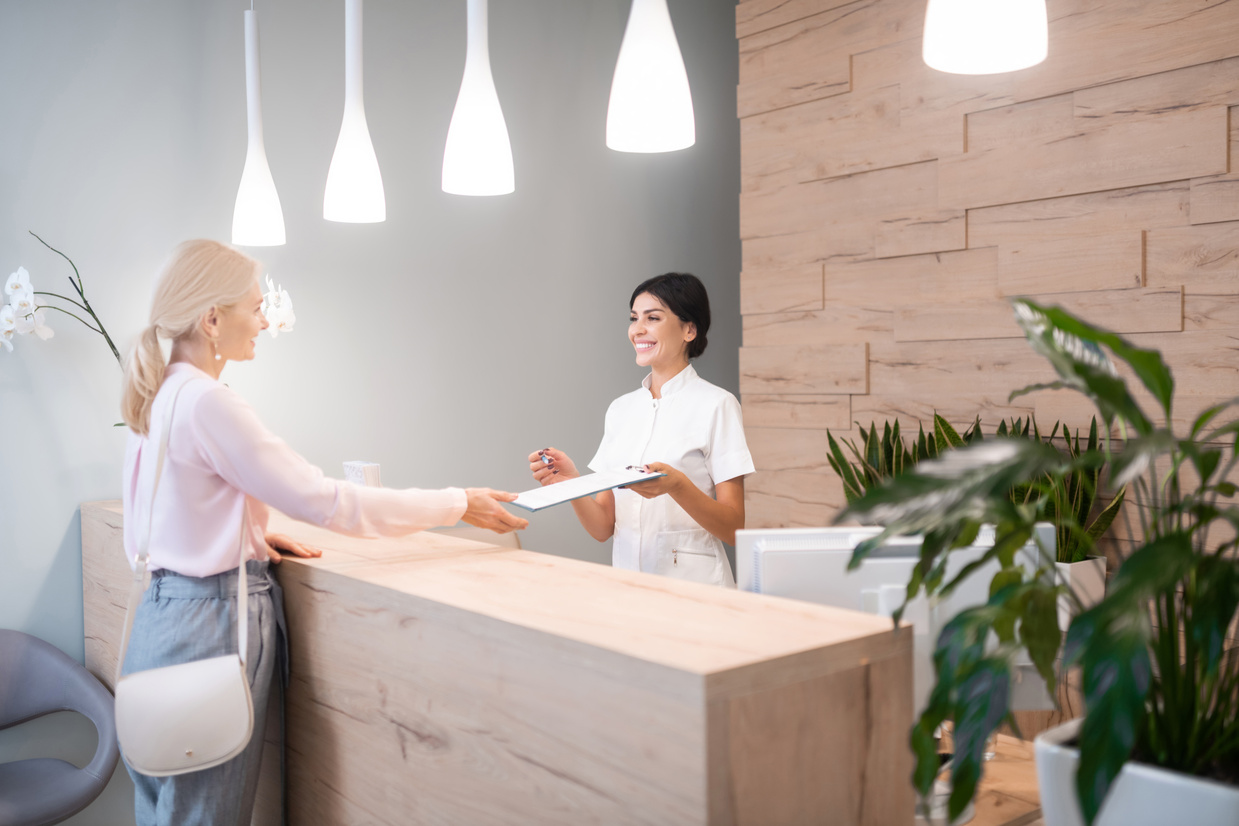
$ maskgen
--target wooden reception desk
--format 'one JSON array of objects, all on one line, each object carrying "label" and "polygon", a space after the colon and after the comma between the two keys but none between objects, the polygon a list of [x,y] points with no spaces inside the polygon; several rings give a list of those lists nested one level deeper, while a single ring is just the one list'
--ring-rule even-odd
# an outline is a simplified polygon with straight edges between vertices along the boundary
[{"label": "wooden reception desk", "polygon": [[[364,540],[341,536],[273,514],[271,529],[324,549],[322,560],[288,559],[276,568],[285,594],[293,673],[287,699],[287,800],[292,824],[588,824],[911,824],[914,810],[907,734],[912,721],[911,635],[876,616],[612,569],[589,563],[428,533],[398,539]],[[95,502],[82,505],[83,569],[87,668],[111,686],[130,573],[122,552],[120,502]]]}]

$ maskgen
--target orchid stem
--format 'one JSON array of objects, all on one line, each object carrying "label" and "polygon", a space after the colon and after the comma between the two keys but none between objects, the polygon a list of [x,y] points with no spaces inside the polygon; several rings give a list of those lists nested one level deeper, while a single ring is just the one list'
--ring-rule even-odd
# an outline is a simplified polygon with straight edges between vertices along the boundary
[{"label": "orchid stem", "polygon": [[74,318],[84,324],[89,329],[97,333],[102,332],[91,325],[86,321],[77,315],[69,311],[54,305],[38,305],[35,309],[52,309],[61,312]]},{"label": "orchid stem", "polygon": [[71,303],[83,310],[92,318],[97,326],[93,326],[78,316],[68,311],[53,305],[42,305],[42,307],[58,310],[76,318],[91,330],[100,334],[104,339],[122,369],[124,368],[124,362],[117,348],[105,328],[101,320],[94,311],[84,293],[84,285],[79,271],[74,262],[63,252],[53,247],[32,231],[27,231],[50,250],[59,255],[67,261],[73,270],[76,280],[72,275],[68,278],[82,302],[55,293],[45,292],[37,292],[36,294],[48,295]]},{"label": "orchid stem", "polygon": [[[84,287],[82,283],[81,275],[73,261],[64,253],[48,244],[45,240],[32,231],[27,231],[34,237],[50,250],[56,253],[62,257],[69,263],[77,277],[77,282],[73,284],[78,293],[84,298]],[[74,279],[70,278],[72,284]]]},{"label": "orchid stem", "polygon": [[[34,295],[44,295],[58,298],[73,304],[83,310],[89,313],[89,308],[73,299],[53,292],[38,291],[34,291]],[[43,305],[47,307],[51,305]]]}]

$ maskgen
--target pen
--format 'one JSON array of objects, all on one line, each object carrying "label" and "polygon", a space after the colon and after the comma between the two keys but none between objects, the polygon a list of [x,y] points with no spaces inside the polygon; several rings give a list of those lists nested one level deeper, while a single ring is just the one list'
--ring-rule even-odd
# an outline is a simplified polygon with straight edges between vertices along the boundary
[{"label": "pen", "polygon": [[548,465],[552,464],[552,459],[544,454],[539,457],[544,464]]}]

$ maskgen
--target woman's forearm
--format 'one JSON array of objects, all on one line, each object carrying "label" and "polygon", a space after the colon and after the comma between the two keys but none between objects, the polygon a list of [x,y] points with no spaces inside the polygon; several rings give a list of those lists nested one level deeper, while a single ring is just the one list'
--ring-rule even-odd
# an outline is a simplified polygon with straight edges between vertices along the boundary
[{"label": "woman's forearm", "polygon": [[728,545],[735,545],[735,532],[744,528],[745,517],[742,479],[721,482],[716,486],[717,500],[709,496],[689,482],[670,494],[692,519],[705,530]]},{"label": "woman's forearm", "polygon": [[602,542],[613,536],[615,524],[614,495],[609,491],[605,491],[594,497],[585,497],[575,500],[571,503],[579,521],[586,530],[596,541]]}]

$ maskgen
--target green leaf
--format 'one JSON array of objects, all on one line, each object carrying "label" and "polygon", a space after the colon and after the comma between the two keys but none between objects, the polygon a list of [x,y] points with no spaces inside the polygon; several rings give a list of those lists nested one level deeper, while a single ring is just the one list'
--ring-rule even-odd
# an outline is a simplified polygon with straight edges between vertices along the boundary
[{"label": "green leaf", "polygon": [[1153,425],[1128,390],[1109,357],[1101,349],[1103,345],[1117,358],[1127,363],[1162,406],[1168,420],[1174,381],[1159,352],[1135,347],[1119,336],[1088,324],[1061,309],[1044,307],[1024,298],[1012,300],[1017,320],[1034,349],[1049,360],[1064,384],[1085,393],[1094,401],[1108,425],[1118,418],[1128,421],[1139,434],[1152,433]]},{"label": "green leaf", "polygon": [[1016,518],[1013,505],[1007,495],[1018,481],[1038,476],[1062,464],[1062,457],[1054,447],[1028,440],[994,439],[951,451],[936,459],[919,463],[912,471],[868,492],[837,514],[835,521],[855,520],[863,524],[885,525],[889,535],[923,533],[943,524],[957,524],[966,520],[998,522]]},{"label": "green leaf", "polygon": [[1212,556],[1201,560],[1196,578],[1197,590],[1192,603],[1192,615],[1189,627],[1193,639],[1205,657],[1205,675],[1211,677],[1217,673],[1221,663],[1225,640],[1232,620],[1239,607],[1239,572],[1235,560]]},{"label": "green leaf", "polygon": [[1128,439],[1122,451],[1114,457],[1111,466],[1111,485],[1118,487],[1125,486],[1146,471],[1154,459],[1172,450],[1176,443],[1171,432],[1163,429],[1150,432],[1144,435]]},{"label": "green leaf", "polygon": [[1083,686],[1087,710],[1080,732],[1080,761],[1076,778],[1077,793],[1086,824],[1093,822],[1114,780],[1132,752],[1140,726],[1146,716],[1145,701],[1151,684],[1152,670],[1147,644],[1148,630],[1147,621],[1140,623],[1112,623],[1104,635],[1094,635],[1083,657]]},{"label": "green leaf", "polygon": [[981,777],[986,742],[1008,715],[1011,677],[1009,664],[1003,659],[993,657],[983,659],[970,669],[959,683],[958,696],[954,711],[954,753],[951,776],[951,791],[948,803],[948,816],[952,821],[959,817],[975,795],[977,785]]},{"label": "green leaf", "polygon": [[829,451],[828,458],[832,468],[842,480],[846,497],[849,503],[861,497],[864,493],[864,489],[859,482],[853,469],[834,437],[828,429],[828,445]]},{"label": "green leaf", "polygon": [[1150,598],[1156,594],[1171,588],[1189,572],[1194,558],[1189,534],[1182,532],[1174,532],[1158,538],[1137,549],[1123,562],[1108,589],[1107,599],[1097,607],[1125,611],[1133,604]]},{"label": "green leaf", "polygon": [[[995,597],[1006,588],[1020,585],[1023,579],[1023,572],[1019,569],[1012,568],[1007,570],[1001,570],[991,579],[989,594],[989,604],[995,604]],[[1001,643],[1009,643],[1015,641],[1015,635],[1017,616],[1009,613],[1005,612],[998,616],[994,625],[994,631]],[[1008,592],[1004,597],[1012,593]]]},{"label": "green leaf", "polygon": [[1039,673],[1046,682],[1047,690],[1052,697],[1055,693],[1055,661],[1062,643],[1062,637],[1058,622],[1057,588],[1036,582],[1029,584],[1021,618],[1020,637]]},{"label": "green leaf", "polygon": [[1101,538],[1109,529],[1121,509],[1125,496],[1127,488],[1122,487],[1108,506],[1101,511],[1091,524],[1087,526],[1086,532],[1090,539],[1095,542]]},{"label": "green leaf", "polygon": [[[1189,438],[1194,439],[1212,419],[1224,411],[1239,402],[1239,397],[1236,397],[1208,408],[1201,412],[1194,421],[1190,431]],[[1211,441],[1209,438],[1204,441]]]},{"label": "green leaf", "polygon": [[1181,443],[1181,447],[1189,457],[1198,472],[1202,484],[1206,484],[1218,467],[1222,458],[1222,451],[1217,449],[1199,450],[1193,443]]},{"label": "green leaf", "polygon": [[935,438],[939,452],[949,448],[960,448],[965,446],[965,441],[951,425],[939,414],[935,412],[933,417]]}]

